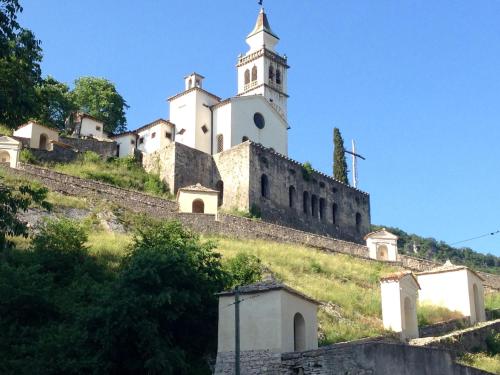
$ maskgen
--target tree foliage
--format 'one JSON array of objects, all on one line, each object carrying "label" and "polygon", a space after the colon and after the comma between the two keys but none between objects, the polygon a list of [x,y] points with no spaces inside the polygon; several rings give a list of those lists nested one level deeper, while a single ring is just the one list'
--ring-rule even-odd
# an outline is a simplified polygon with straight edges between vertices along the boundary
[{"label": "tree foliage", "polygon": [[125,111],[128,107],[124,99],[117,91],[113,83],[103,78],[91,77],[83,77],[75,80],[75,87],[71,94],[74,105],[80,110],[91,115],[104,122],[104,130],[109,133],[124,131],[126,128],[126,122]]},{"label": "tree foliage", "polygon": [[347,184],[349,183],[347,175],[348,172],[345,154],[344,142],[341,134],[339,128],[334,128],[334,167],[333,165],[334,173],[334,178],[337,180]]},{"label": "tree foliage", "polygon": [[27,237],[28,233],[25,223],[21,221],[17,215],[19,212],[26,211],[32,203],[41,204],[45,209],[50,209],[50,204],[44,201],[48,192],[46,188],[35,187],[27,185],[22,185],[17,190],[7,186],[0,182],[0,251],[6,248],[10,243],[7,239],[8,236],[23,236]]},{"label": "tree foliage", "polygon": [[245,253],[239,253],[234,257],[227,261],[225,265],[228,274],[231,278],[231,288],[238,286],[250,284],[254,283],[262,279],[264,268],[260,259],[254,255]]},{"label": "tree foliage", "polygon": [[41,72],[40,63],[42,59],[42,51],[39,42],[31,31],[20,27],[17,21],[17,14],[23,10],[17,0],[0,0],[0,122],[11,128],[15,128],[36,113],[37,98],[35,87],[41,82]]},{"label": "tree foliage", "polygon": [[60,130],[64,130],[66,119],[70,116],[71,112],[77,109],[76,105],[73,103],[69,87],[66,84],[59,82],[49,75],[48,77],[42,80],[36,88],[37,104],[36,114],[34,118],[41,123],[47,125],[51,126]]}]

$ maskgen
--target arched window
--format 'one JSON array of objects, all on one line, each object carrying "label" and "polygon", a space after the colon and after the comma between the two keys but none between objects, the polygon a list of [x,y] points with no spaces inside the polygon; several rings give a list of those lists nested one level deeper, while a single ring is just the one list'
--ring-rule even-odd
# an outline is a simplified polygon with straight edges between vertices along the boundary
[{"label": "arched window", "polygon": [[319,201],[319,216],[320,220],[324,220],[325,218],[325,200],[324,198],[320,198]]},{"label": "arched window", "polygon": [[276,69],[276,82],[277,84],[281,84],[281,71],[278,69]]},{"label": "arched window", "polygon": [[48,138],[46,134],[41,134],[39,140],[39,149],[47,150],[48,142]]},{"label": "arched window", "polygon": [[244,77],[244,83],[246,84],[250,83],[250,72],[247,68],[247,70],[245,70]]},{"label": "arched window", "polygon": [[255,81],[257,80],[257,68],[255,65],[252,69],[252,78],[251,76],[252,79],[250,80]]},{"label": "arched window", "polygon": [[192,203],[192,213],[204,213],[204,203],[202,199],[195,199]]},{"label": "arched window", "polygon": [[216,190],[218,190],[218,205],[219,207],[222,206],[223,202],[224,188],[224,184],[222,180],[219,180],[216,184]]},{"label": "arched window", "polygon": [[294,351],[302,351],[306,350],[306,332],[305,321],[301,313],[296,313],[294,316]]},{"label": "arched window", "polygon": [[289,189],[289,207],[291,208],[295,207],[296,197],[296,190],[294,186],[290,186]]},{"label": "arched window", "polygon": [[361,214],[358,212],[355,217],[356,225],[356,230],[359,234],[361,232],[361,228],[362,220]]},{"label": "arched window", "polygon": [[192,87],[192,81],[191,77],[188,81],[188,89],[191,89]]},{"label": "arched window", "polygon": [[263,174],[261,177],[261,196],[265,198],[269,198],[270,197],[269,184],[269,183],[267,175]]},{"label": "arched window", "polygon": [[332,220],[333,224],[335,224],[337,223],[337,219],[338,207],[336,203],[335,202],[332,206]]},{"label": "arched window", "polygon": [[10,163],[10,154],[6,151],[0,151],[0,162],[3,163]]},{"label": "arched window", "polygon": [[304,191],[303,194],[303,213],[307,215],[309,211],[309,193],[306,191]]},{"label": "arched window", "polygon": [[245,142],[249,140],[250,139],[246,136],[243,136],[242,138],[242,142]]},{"label": "arched window", "polygon": [[269,81],[273,81],[274,79],[274,69],[272,65],[270,65],[269,68]]},{"label": "arched window", "polygon": [[311,197],[311,213],[313,217],[317,218],[318,214],[317,216],[318,209],[317,211],[318,205],[318,201],[317,196],[313,194]]}]

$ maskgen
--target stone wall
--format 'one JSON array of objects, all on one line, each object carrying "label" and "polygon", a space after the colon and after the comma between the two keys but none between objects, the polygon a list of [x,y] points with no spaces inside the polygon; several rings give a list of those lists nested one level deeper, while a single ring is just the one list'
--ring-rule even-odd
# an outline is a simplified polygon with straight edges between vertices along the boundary
[{"label": "stone wall", "polygon": [[430,337],[434,337],[441,336],[450,332],[464,328],[470,326],[470,317],[464,317],[466,318],[447,320],[449,321],[442,322],[427,326],[419,327],[419,338]]},{"label": "stone wall", "polygon": [[[313,351],[286,353],[280,356],[266,351],[241,353],[240,365],[242,374],[249,375],[295,375],[299,374],[310,375],[343,375],[347,374],[370,375],[402,374],[409,375],[476,375],[488,373],[472,368],[456,364],[452,355],[444,350],[410,346],[402,344],[378,342],[363,342],[359,343],[344,343],[323,347]],[[221,375],[234,374],[234,353],[218,353],[215,375]]]},{"label": "stone wall", "polygon": [[35,157],[36,160],[41,162],[56,163],[69,163],[76,160],[79,155],[77,152],[70,148],[62,147],[54,143],[52,151],[45,150],[39,149],[30,149],[31,154]]},{"label": "stone wall", "polygon": [[486,342],[486,338],[493,333],[496,333],[500,331],[500,319],[487,322],[479,323],[472,327],[450,333],[446,335],[438,337],[419,338],[410,341],[411,345],[433,348],[439,348],[453,351],[458,354],[468,352],[487,349]]},{"label": "stone wall", "polygon": [[[350,186],[344,184],[318,171],[306,172],[301,164],[258,144],[252,143],[244,143],[238,147],[250,147],[250,185],[249,200],[250,206],[257,205],[260,209],[264,220],[293,227],[299,229],[359,243],[364,243],[363,237],[370,231],[370,198],[368,194]],[[262,195],[262,175],[268,182],[267,196]]]},{"label": "stone wall", "polygon": [[82,138],[64,137],[60,136],[60,142],[61,142],[72,147],[76,152],[82,153],[87,151],[91,151],[96,153],[100,155],[104,158],[113,157],[117,156],[117,143],[113,141],[100,141],[96,139],[90,138]]}]

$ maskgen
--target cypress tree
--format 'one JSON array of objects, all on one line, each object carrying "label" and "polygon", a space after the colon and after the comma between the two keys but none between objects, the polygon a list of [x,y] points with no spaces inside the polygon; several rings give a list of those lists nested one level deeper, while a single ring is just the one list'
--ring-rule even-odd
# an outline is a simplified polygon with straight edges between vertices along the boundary
[{"label": "cypress tree", "polygon": [[334,127],[334,164],[333,166],[334,178],[346,184],[349,184],[347,174],[347,165],[345,156],[345,152],[343,139],[339,129]]}]

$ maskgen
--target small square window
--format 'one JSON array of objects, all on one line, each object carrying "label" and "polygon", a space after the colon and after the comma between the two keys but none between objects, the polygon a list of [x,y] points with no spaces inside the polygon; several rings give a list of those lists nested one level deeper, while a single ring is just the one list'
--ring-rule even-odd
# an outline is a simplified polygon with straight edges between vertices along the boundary
[{"label": "small square window", "polygon": [[101,131],[101,127],[100,126],[96,126],[96,131]]},{"label": "small square window", "polygon": [[155,138],[156,136],[156,132],[154,132],[151,134],[151,138]]},{"label": "small square window", "polygon": [[133,145],[135,145],[135,141],[133,140],[132,140],[129,142]]},{"label": "small square window", "polygon": [[166,132],[165,135],[166,138],[171,139],[172,139],[172,134],[170,132]]},{"label": "small square window", "polygon": [[204,134],[205,132],[205,135],[208,131],[208,129],[206,125],[203,125],[201,128]]},{"label": "small square window", "polygon": [[180,130],[177,134],[182,135],[185,133],[186,129],[183,128],[181,129]]},{"label": "small square window", "polygon": [[143,144],[144,142],[144,137],[141,137],[139,140],[139,144]]}]

